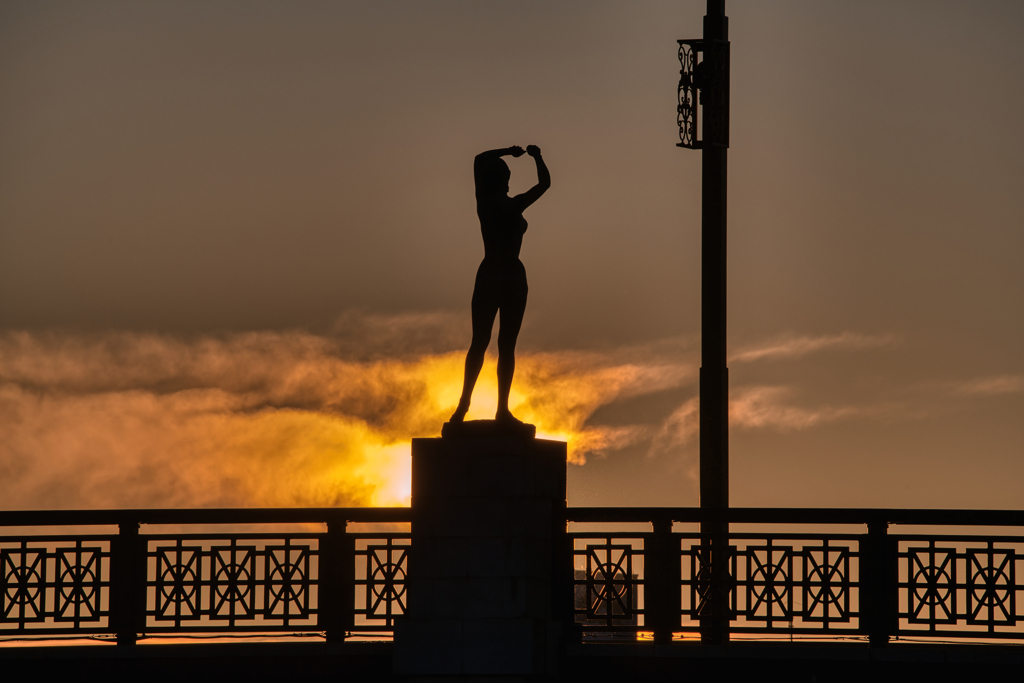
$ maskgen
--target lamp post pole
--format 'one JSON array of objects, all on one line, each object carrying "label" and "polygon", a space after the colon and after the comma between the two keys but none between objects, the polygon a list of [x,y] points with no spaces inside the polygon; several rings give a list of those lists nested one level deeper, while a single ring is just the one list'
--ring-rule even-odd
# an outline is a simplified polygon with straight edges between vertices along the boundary
[{"label": "lamp post pole", "polygon": [[[680,146],[702,150],[702,314],[700,386],[700,507],[708,513],[701,527],[703,604],[700,609],[701,640],[706,644],[722,644],[728,641],[729,609],[728,524],[721,515],[729,506],[728,449],[728,373],[726,353],[727,177],[727,157],[729,141],[729,57],[728,24],[723,0],[708,0],[702,40],[680,41],[681,78],[679,88]],[[703,108],[703,130],[698,130],[698,105]],[[703,60],[698,62],[697,53],[703,53]]]}]

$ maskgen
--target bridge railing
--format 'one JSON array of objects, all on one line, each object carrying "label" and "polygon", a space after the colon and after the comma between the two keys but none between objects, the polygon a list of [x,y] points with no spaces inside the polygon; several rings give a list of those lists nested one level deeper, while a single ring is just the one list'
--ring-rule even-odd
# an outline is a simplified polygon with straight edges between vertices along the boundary
[{"label": "bridge railing", "polygon": [[[881,645],[892,639],[1024,640],[1024,511],[734,508],[715,516],[696,508],[568,508],[565,564],[572,563],[571,632],[584,640],[693,639],[708,625],[704,607],[709,591],[718,591],[728,608],[728,632],[735,638],[855,638]],[[0,512],[0,622],[0,638],[115,636],[120,644],[133,644],[139,636],[316,632],[335,642],[354,635],[387,636],[407,607],[412,510],[408,508],[333,508],[325,509],[239,509]],[[711,583],[700,525],[720,525],[731,524],[725,586]]]},{"label": "bridge railing", "polygon": [[[587,640],[652,638],[661,641],[698,636],[708,625],[704,607],[709,591],[717,591],[728,608],[728,631],[732,637],[785,638],[856,638],[881,646],[891,639],[955,640],[1024,639],[1024,511],[972,510],[824,509],[736,508],[714,515],[696,508],[568,508],[568,522],[588,530],[570,530],[568,540],[574,560],[573,610],[577,636]],[[706,561],[708,544],[698,526],[725,523],[737,526],[728,536],[726,585],[714,585]],[[640,531],[601,532],[600,526],[636,524],[651,525]]]},{"label": "bridge railing", "polygon": [[[234,509],[0,512],[0,526],[14,532],[0,537],[0,638],[116,636],[118,644],[134,644],[139,635],[159,635],[322,632],[329,641],[357,634],[387,634],[407,606],[405,580],[411,536],[402,526],[412,518],[409,508],[332,508],[328,509]],[[117,533],[76,533],[82,527],[116,527]],[[272,531],[238,531],[253,525],[271,525]],[[199,526],[225,525],[236,530],[199,530]]]}]

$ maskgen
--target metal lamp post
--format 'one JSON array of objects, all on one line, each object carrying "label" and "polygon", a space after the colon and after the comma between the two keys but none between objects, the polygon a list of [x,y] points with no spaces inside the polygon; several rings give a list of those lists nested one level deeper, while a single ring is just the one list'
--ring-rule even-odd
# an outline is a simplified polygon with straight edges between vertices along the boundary
[{"label": "metal lamp post", "polygon": [[[727,643],[729,618],[728,525],[722,513],[729,508],[728,463],[728,372],[726,356],[727,157],[729,142],[729,60],[728,21],[723,0],[708,0],[703,39],[678,41],[681,72],[678,94],[679,147],[702,150],[702,318],[700,392],[700,506],[707,514],[701,527],[702,543],[702,603],[700,611],[701,640],[707,644]],[[698,125],[698,107],[703,107],[702,126]]]}]

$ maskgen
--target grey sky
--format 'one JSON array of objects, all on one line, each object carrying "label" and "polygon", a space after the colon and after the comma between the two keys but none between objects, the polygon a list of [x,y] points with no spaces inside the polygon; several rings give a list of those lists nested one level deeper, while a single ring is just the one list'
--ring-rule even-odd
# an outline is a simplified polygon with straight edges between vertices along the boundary
[{"label": "grey sky", "polygon": [[[699,153],[675,148],[676,38],[700,36],[702,2],[175,2],[5,2],[0,15],[0,329],[69,334],[139,331],[181,336],[292,329],[340,335],[352,310],[374,315],[442,312],[466,318],[450,345],[468,342],[468,303],[481,246],[472,198],[471,157],[489,147],[541,145],[553,175],[553,189],[529,212],[523,258],[530,280],[530,300],[519,348],[526,352],[590,349],[611,354],[669,344],[687,358],[699,337]],[[1024,190],[1024,6],[1015,2],[730,2],[732,62],[729,236],[731,351],[847,334],[888,341],[732,364],[734,398],[755,387],[785,388],[758,398],[831,417],[735,426],[732,439],[735,504],[899,504],[1024,506],[1018,487],[1024,465]],[[646,441],[573,470],[575,502],[637,503],[648,494],[662,504],[694,504],[686,458],[652,454]],[[687,386],[601,407],[597,421],[660,424],[697,391]],[[513,192],[535,181],[528,158],[512,161]]]}]

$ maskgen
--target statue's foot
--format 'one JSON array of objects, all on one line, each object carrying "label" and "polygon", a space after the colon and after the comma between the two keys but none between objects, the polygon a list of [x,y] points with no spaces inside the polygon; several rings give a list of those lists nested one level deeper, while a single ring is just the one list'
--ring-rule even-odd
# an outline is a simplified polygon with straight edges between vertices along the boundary
[{"label": "statue's foot", "polygon": [[509,410],[505,409],[506,410],[499,410],[496,414],[495,421],[507,424],[524,425],[525,423],[513,416]]},{"label": "statue's foot", "polygon": [[454,414],[450,418],[449,422],[454,423],[462,423],[468,411],[468,407],[464,407],[460,406],[456,410]]}]

